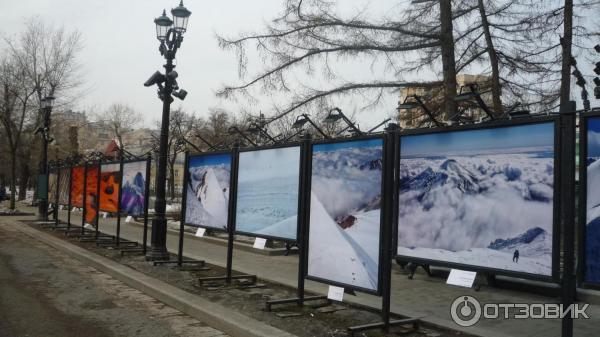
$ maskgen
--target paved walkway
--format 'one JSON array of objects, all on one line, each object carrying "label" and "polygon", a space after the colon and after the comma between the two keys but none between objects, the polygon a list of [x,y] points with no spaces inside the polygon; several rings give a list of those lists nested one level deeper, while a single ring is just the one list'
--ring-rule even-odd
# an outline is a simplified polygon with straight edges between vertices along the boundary
[{"label": "paved walkway", "polygon": [[18,223],[5,217],[0,217],[0,311],[2,315],[0,322],[0,336],[86,336],[90,337],[131,336],[147,336],[151,337],[170,336],[209,337],[226,336],[225,334],[128,286],[108,275],[78,261],[71,256],[61,252],[17,230]]},{"label": "paved walkway", "polygon": [[[561,333],[561,320],[517,320],[513,319],[483,320],[472,327],[462,329],[451,320],[450,311],[451,304],[458,296],[471,295],[483,303],[557,303],[559,299],[522,292],[484,286],[479,293],[472,289],[447,286],[444,279],[427,277],[423,274],[417,274],[413,280],[408,280],[406,274],[399,271],[393,271],[392,280],[392,311],[398,314],[413,317],[423,317],[426,321],[440,326],[461,330],[468,333],[488,337],[541,337],[559,337]],[[261,278],[293,287],[297,284],[298,256],[268,256],[240,250],[234,250],[234,269],[244,273],[256,274]],[[187,236],[184,243],[184,255],[191,258],[204,260],[209,263],[225,267],[226,255],[226,247]],[[592,319],[575,321],[575,337],[597,337],[600,324],[600,306],[591,304],[587,312]],[[346,295],[343,300],[377,308],[381,306],[381,299],[375,296],[357,293],[357,296]],[[123,238],[141,242],[143,229],[138,225],[127,224],[122,221],[121,234]],[[108,218],[100,220],[100,231],[114,235],[116,220]],[[306,290],[326,295],[327,285],[306,280]],[[167,239],[167,247],[172,253],[177,253],[178,233],[169,231]],[[72,223],[81,224],[81,212],[72,214]],[[59,217],[66,220],[66,212],[62,212]]]}]

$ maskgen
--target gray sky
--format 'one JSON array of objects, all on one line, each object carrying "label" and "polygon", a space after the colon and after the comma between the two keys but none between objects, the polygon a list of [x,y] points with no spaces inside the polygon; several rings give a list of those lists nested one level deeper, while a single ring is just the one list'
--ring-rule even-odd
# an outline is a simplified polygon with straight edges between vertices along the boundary
[{"label": "gray sky", "polygon": [[[101,111],[114,102],[125,102],[144,115],[144,125],[152,126],[160,119],[161,103],[156,96],[156,88],[146,88],[141,84],[156,70],[163,70],[164,59],[159,55],[153,19],[161,14],[163,8],[169,9],[176,6],[180,0],[125,0],[121,1],[93,0],[54,0],[50,1],[32,0],[21,0],[17,1],[1,0],[0,23],[0,35],[10,37],[23,29],[26,19],[37,15],[48,24],[63,25],[68,29],[78,29],[82,34],[84,50],[79,54],[88,91],[75,105],[75,110]],[[236,59],[233,52],[223,51],[218,48],[215,33],[234,36],[241,32],[256,31],[283,9],[283,0],[262,0],[258,1],[236,0],[202,1],[188,0],[183,2],[192,13],[183,44],[177,55],[178,83],[189,93],[184,103],[176,99],[174,107],[181,105],[186,111],[193,112],[198,116],[206,116],[209,107],[223,107],[236,111],[240,103],[224,101],[214,96],[214,92],[224,83],[234,83],[238,80]],[[370,10],[385,10],[398,4],[397,0],[354,0],[341,2],[340,11],[351,12],[370,3]],[[357,116],[365,127],[376,124],[395,111],[396,94],[385,99],[390,103],[381,108],[381,113],[367,113]],[[249,108],[257,113],[261,109],[268,110],[271,102],[270,98],[261,98],[260,102]],[[362,72],[354,69],[356,77],[367,76],[371,71],[367,65]],[[345,112],[354,110],[351,102],[341,107]]]},{"label": "gray sky", "polygon": [[[38,16],[48,24],[63,25],[68,29],[77,29],[82,33],[83,47],[80,57],[84,76],[86,92],[75,104],[73,109],[100,112],[114,102],[126,103],[144,115],[144,126],[153,126],[160,119],[161,103],[156,96],[156,88],[147,88],[142,85],[155,70],[163,70],[164,59],[159,55],[153,19],[161,14],[163,8],[169,9],[178,5],[179,0],[0,0],[0,36],[11,37],[24,28],[24,22],[33,16]],[[232,51],[224,51],[218,48],[215,33],[227,36],[236,36],[242,32],[261,31],[265,24],[281,12],[284,0],[225,0],[211,1],[185,0],[185,6],[193,12],[183,44],[177,55],[178,83],[189,93],[184,103],[176,99],[174,107],[182,106],[185,110],[199,116],[207,116],[209,107],[222,107],[235,112],[242,106],[257,115],[261,109],[268,115],[273,101],[280,103],[286,102],[286,95],[279,95],[275,97],[259,96],[256,103],[224,101],[216,97],[214,93],[224,84],[240,83],[235,55]],[[354,112],[362,129],[367,129],[394,114],[397,103],[397,93],[388,92],[381,105],[370,111],[359,111],[369,97],[354,96],[351,100],[348,96],[332,102],[350,115]],[[402,12],[403,6],[410,4],[410,0],[338,0],[337,11],[346,17],[362,10],[368,17],[379,17],[392,16]],[[357,81],[373,79],[371,63],[354,60],[341,60],[338,64],[341,75],[340,80]],[[440,69],[431,69],[419,74],[405,75],[404,80],[432,80]],[[335,84],[316,79],[305,81],[310,85],[317,81],[319,88],[332,88]],[[249,75],[258,72],[263,64],[256,62],[250,64]],[[293,73],[292,77],[306,79],[305,75]],[[579,89],[575,89],[572,95],[579,99]],[[468,69],[472,74],[482,69]],[[386,74],[379,69],[375,69],[375,73]],[[592,68],[581,70],[587,74]],[[258,60],[250,54],[250,60]]]}]

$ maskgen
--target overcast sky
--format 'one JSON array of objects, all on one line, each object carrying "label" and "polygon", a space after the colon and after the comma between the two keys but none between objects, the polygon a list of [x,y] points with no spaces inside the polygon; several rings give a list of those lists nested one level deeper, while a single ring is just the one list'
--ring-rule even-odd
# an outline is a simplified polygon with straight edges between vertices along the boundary
[{"label": "overcast sky", "polygon": [[[169,9],[178,5],[179,0],[128,0],[124,1],[90,0],[54,0],[50,1],[30,0],[9,1],[2,0],[0,15],[0,35],[10,37],[23,29],[27,18],[38,16],[48,23],[79,30],[82,35],[84,48],[80,55],[88,91],[75,105],[75,110],[101,111],[114,102],[125,102],[143,114],[145,125],[153,126],[160,119],[161,103],[156,96],[156,88],[146,88],[142,84],[156,70],[163,70],[164,59],[159,55],[153,19],[161,14],[163,8]],[[192,13],[183,45],[177,55],[178,82],[189,94],[184,102],[176,100],[174,107],[181,105],[185,110],[206,117],[209,107],[224,107],[235,111],[238,103],[224,101],[216,97],[214,93],[223,83],[237,83],[237,65],[234,53],[218,49],[215,33],[234,36],[241,32],[256,31],[283,9],[283,0],[262,0],[258,1],[236,0],[203,1],[188,0],[183,3]],[[391,0],[353,0],[340,2],[340,10],[350,12],[362,8],[370,2],[370,10],[385,10],[405,1]],[[365,127],[376,124],[393,113],[397,98],[391,93],[386,99],[390,103],[379,112],[364,114],[358,117]],[[250,111],[268,110],[271,101],[265,97],[255,106],[250,107]],[[356,72],[367,76],[370,71],[368,66]],[[343,106],[344,111],[353,111],[353,106]]]},{"label": "overcast sky", "polygon": [[[169,9],[178,5],[179,0],[22,0],[16,1],[0,0],[0,36],[9,38],[24,29],[24,22],[35,15],[48,24],[63,25],[70,30],[78,29],[82,35],[83,49],[79,58],[83,68],[86,92],[75,104],[74,109],[100,113],[113,102],[126,103],[144,115],[144,126],[155,126],[161,115],[161,103],[157,97],[155,88],[147,88],[142,85],[155,70],[163,70],[164,59],[159,55],[153,19],[161,14],[163,8]],[[282,11],[284,0],[224,0],[210,1],[186,0],[185,5],[192,13],[183,45],[177,55],[178,83],[189,93],[184,103],[176,99],[174,107],[182,106],[185,110],[198,116],[207,116],[210,107],[222,107],[235,112],[242,106],[257,115],[261,110],[271,115],[270,109],[273,98],[259,95],[257,103],[223,101],[215,96],[215,91],[225,84],[239,84],[237,63],[234,52],[220,50],[214,35],[236,36],[243,32],[261,31],[263,26]],[[358,109],[368,101],[365,97],[356,96],[352,99],[344,98],[333,102],[349,115],[354,112],[362,129],[367,129],[394,114],[397,103],[397,92],[388,92],[383,99],[383,103],[372,111],[362,112]],[[409,5],[411,0],[339,0],[337,6],[337,11],[346,17],[362,10],[370,17],[392,16],[402,12],[404,6]],[[373,80],[371,64],[353,60],[344,60],[342,79],[350,81]],[[432,69],[423,73],[406,76],[403,80],[432,80]],[[249,70],[250,74],[258,72],[262,65],[254,63]],[[318,83],[319,88],[332,88],[334,83]],[[579,89],[573,92],[574,99],[579,97]]]}]

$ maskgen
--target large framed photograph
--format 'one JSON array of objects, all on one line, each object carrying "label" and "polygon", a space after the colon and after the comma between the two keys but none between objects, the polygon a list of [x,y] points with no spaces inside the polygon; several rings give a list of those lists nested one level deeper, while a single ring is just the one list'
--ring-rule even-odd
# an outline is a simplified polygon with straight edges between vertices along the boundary
[{"label": "large framed photograph", "polygon": [[77,166],[72,168],[70,177],[71,181],[70,186],[70,199],[72,207],[82,208],[83,204],[84,186],[85,168],[81,166]]},{"label": "large framed photograph", "polygon": [[100,186],[99,207],[100,211],[115,213],[119,212],[119,191],[121,180],[120,164],[118,163],[101,164],[100,182]]},{"label": "large framed photograph", "polygon": [[448,131],[408,134],[401,135],[400,144],[397,254],[401,259],[422,263],[536,279],[552,279],[557,277],[558,219],[555,197],[557,185],[555,170],[559,143],[556,120],[552,117],[518,122],[504,122],[486,126],[464,127]]},{"label": "large framed photograph", "polygon": [[228,225],[228,216],[230,193],[231,165],[231,153],[215,153],[215,154],[190,155],[187,160],[185,188],[185,208],[184,223],[188,225],[221,230],[226,230]]},{"label": "large framed photograph", "polygon": [[60,168],[59,185],[59,189],[58,204],[63,205],[68,205],[69,201],[69,190],[71,178],[71,168]]},{"label": "large framed photograph", "polygon": [[55,205],[57,204],[57,200],[58,178],[58,171],[54,171],[49,173],[48,184],[48,202]]},{"label": "large framed photograph", "polygon": [[144,160],[145,161],[137,161],[127,162],[123,164],[123,168],[121,185],[120,212],[132,216],[140,216],[144,214],[145,206],[147,171],[148,161]]},{"label": "large framed photograph", "polygon": [[85,181],[85,199],[84,218],[86,224],[94,225],[96,222],[96,218],[98,214],[98,210],[97,208],[99,203],[98,196],[98,179],[100,172],[100,168],[97,164],[96,166],[88,166],[87,169]]},{"label": "large framed photograph", "polygon": [[239,152],[239,162],[237,176],[237,185],[235,231],[240,234],[291,241],[295,241],[297,236],[297,223],[300,171],[300,146],[291,146]]},{"label": "large framed photograph", "polygon": [[578,276],[584,286],[590,286],[594,288],[600,287],[600,113],[588,113],[580,118],[579,167],[580,195],[579,210],[579,251]]},{"label": "large framed photograph", "polygon": [[308,232],[308,255],[307,278],[326,283],[376,294],[380,293],[380,257],[382,225],[381,214],[383,167],[383,139],[379,137],[316,144],[312,145],[312,157],[310,191],[310,212]]}]

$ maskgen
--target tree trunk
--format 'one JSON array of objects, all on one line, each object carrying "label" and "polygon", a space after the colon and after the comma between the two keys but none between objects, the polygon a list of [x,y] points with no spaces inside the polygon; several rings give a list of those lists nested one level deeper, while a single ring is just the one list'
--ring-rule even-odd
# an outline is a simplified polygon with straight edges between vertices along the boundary
[{"label": "tree trunk", "polygon": [[562,64],[561,77],[560,100],[560,105],[563,106],[570,100],[571,70],[571,54],[573,30],[573,0],[565,0],[564,5],[564,27],[562,45]]},{"label": "tree trunk", "polygon": [[498,57],[492,39],[488,20],[484,5],[483,0],[478,0],[478,5],[482,23],[483,30],[487,46],[487,52],[490,59],[490,64],[492,72],[492,91],[493,109],[496,114],[497,115],[502,113],[503,109],[501,98],[501,89]]},{"label": "tree trunk", "polygon": [[170,199],[173,200],[175,197],[175,181],[174,166],[176,162],[176,153],[172,153],[172,158],[169,158],[168,162],[169,166],[169,182],[170,182],[168,191]]},{"label": "tree trunk", "polygon": [[9,209],[14,210],[16,206],[16,178],[17,164],[16,160],[17,156],[16,149],[11,148],[10,151],[11,160],[10,167],[11,172],[10,185],[11,192],[10,195],[10,204]]},{"label": "tree trunk", "polygon": [[19,184],[19,189],[18,200],[21,201],[26,199],[26,192],[27,190],[30,173],[28,165],[22,161],[21,160],[20,170],[19,175],[20,173]]},{"label": "tree trunk", "polygon": [[457,107],[454,99],[457,92],[456,71],[453,32],[453,26],[451,0],[440,0],[440,22],[441,26],[440,41],[443,71],[444,95],[444,108],[445,112],[444,117],[445,120],[456,119]]}]

